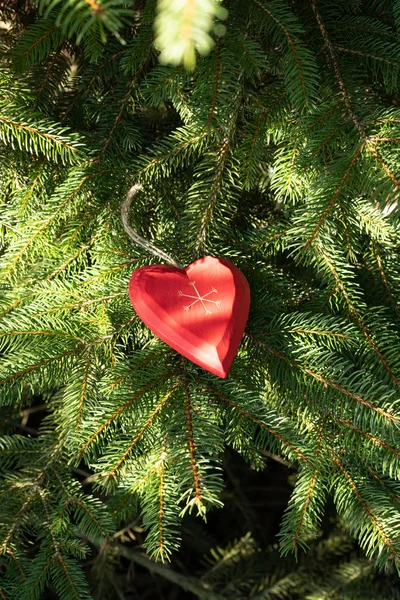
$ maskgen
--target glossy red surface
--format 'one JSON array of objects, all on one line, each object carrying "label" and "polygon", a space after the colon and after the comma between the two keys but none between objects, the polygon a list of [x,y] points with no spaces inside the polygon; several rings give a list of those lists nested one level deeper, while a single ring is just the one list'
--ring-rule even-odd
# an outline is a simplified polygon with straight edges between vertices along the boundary
[{"label": "glossy red surface", "polygon": [[154,265],[142,267],[133,272],[129,285],[129,295],[134,308],[140,318],[157,336],[178,352],[193,362],[221,378],[225,378],[239,347],[247,320],[250,302],[250,292],[247,280],[238,268],[224,258],[204,257],[194,262],[185,269],[179,269],[166,265]]}]

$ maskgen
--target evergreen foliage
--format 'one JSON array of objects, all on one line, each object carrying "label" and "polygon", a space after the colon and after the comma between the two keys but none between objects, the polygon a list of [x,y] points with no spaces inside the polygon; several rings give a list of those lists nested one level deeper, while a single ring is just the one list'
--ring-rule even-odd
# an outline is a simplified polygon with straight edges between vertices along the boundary
[{"label": "evergreen foliage", "polygon": [[[215,38],[215,48],[190,71],[194,56],[174,55],[173,66],[159,63],[152,25],[160,31],[169,20],[155,1],[87,0],[10,0],[0,3],[2,38],[0,73],[0,287],[1,482],[0,551],[6,568],[0,598],[39,598],[49,584],[63,600],[91,597],[78,563],[92,548],[105,546],[115,530],[141,515],[148,555],[165,562],[179,546],[181,519],[187,513],[203,516],[220,507],[224,481],[222,454],[227,445],[242,455],[253,469],[263,469],[267,452],[277,455],[299,469],[279,533],[282,555],[304,551],[319,535],[326,504],[331,498],[346,526],[379,568],[400,569],[399,389],[400,385],[400,243],[398,205],[400,186],[399,34],[400,6],[399,0],[247,0],[227,0],[226,34],[220,37],[200,26],[199,51],[206,36]],[[242,270],[251,285],[252,305],[245,336],[228,378],[222,381],[182,358],[155,337],[135,316],[126,289],[134,268],[158,261],[128,239],[120,222],[120,206],[131,185],[143,183],[130,213],[133,228],[185,265],[206,254],[228,258]],[[20,415],[34,406],[40,396],[48,413],[35,437],[20,429]],[[369,570],[368,562],[356,562],[332,572],[332,582]],[[90,471],[94,488],[90,493],[80,484],[77,472]],[[307,598],[334,598],[323,584]],[[284,590],[274,595],[264,591],[254,598],[286,598]]]}]

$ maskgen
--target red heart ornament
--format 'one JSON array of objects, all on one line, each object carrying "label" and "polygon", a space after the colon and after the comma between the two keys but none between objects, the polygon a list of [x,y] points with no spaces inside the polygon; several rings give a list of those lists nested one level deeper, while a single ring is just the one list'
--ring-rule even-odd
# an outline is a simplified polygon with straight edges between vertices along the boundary
[{"label": "red heart ornament", "polygon": [[238,268],[227,260],[208,256],[197,260],[184,269],[166,265],[154,265],[141,267],[134,271],[129,284],[129,295],[134,308],[140,318],[156,335],[176,351],[203,368],[222,378],[226,377],[241,341],[248,316],[250,301],[250,290],[247,280]]}]

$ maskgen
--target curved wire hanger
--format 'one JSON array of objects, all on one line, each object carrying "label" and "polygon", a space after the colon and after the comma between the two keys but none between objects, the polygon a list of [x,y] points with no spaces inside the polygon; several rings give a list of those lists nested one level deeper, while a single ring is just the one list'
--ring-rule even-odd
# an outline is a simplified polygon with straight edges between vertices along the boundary
[{"label": "curved wire hanger", "polygon": [[184,269],[184,266],[177,262],[173,258],[137,233],[132,228],[129,223],[129,212],[132,201],[135,196],[143,187],[141,184],[136,184],[131,187],[127,194],[126,198],[122,204],[121,209],[121,217],[123,226],[126,232],[136,244],[140,245],[153,255],[167,262],[173,266],[180,269]]}]

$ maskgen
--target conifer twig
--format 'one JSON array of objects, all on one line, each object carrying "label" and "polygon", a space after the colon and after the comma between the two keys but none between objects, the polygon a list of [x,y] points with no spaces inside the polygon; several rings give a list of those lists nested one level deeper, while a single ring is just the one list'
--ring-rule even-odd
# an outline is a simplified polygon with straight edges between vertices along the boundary
[{"label": "conifer twig", "polygon": [[329,51],[334,71],[342,98],[351,119],[361,138],[365,144],[367,149],[381,166],[390,180],[391,180],[397,190],[400,190],[400,183],[395,175],[391,171],[376,148],[376,144],[369,139],[364,128],[355,112],[351,104],[350,98],[343,79],[335,52],[335,47],[329,37],[317,5],[317,0],[311,0],[311,5],[322,36]]}]

